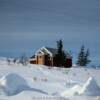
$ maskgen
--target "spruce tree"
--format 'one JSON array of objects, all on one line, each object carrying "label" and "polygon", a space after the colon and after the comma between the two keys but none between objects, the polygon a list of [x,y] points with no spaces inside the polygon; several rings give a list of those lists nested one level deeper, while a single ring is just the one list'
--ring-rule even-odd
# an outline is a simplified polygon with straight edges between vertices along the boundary
[{"label": "spruce tree", "polygon": [[57,54],[55,55],[56,65],[56,66],[61,67],[59,66],[64,66],[65,65],[66,55],[63,49],[63,44],[62,40],[58,40],[60,41],[57,41]]},{"label": "spruce tree", "polygon": [[82,45],[81,49],[78,55],[77,65],[81,66],[85,66],[91,62],[89,59],[90,53],[89,54],[89,50],[88,48],[86,52],[85,49],[84,45]]},{"label": "spruce tree", "polygon": [[85,63],[86,65],[90,63],[92,61],[89,59],[90,53],[88,48],[85,55]]},{"label": "spruce tree", "polygon": [[84,62],[85,58],[85,56],[84,45],[82,45],[81,49],[78,55],[77,65],[82,66],[86,65],[84,64],[85,60]]}]

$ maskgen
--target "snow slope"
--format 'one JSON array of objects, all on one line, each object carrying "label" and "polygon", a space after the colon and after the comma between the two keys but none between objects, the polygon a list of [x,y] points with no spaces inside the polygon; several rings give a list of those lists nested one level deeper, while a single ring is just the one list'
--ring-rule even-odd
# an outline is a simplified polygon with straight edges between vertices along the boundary
[{"label": "snow slope", "polygon": [[99,98],[100,91],[99,90],[100,84],[100,80],[99,76],[100,74],[100,70],[95,69],[83,68],[70,68],[72,69],[59,68],[53,67],[55,68],[50,68],[46,66],[40,65],[30,65],[24,66],[20,64],[9,63],[11,64],[9,66],[5,59],[1,60],[0,61],[0,99],[5,100],[35,100],[33,99],[39,100],[46,98],[46,100],[65,100],[66,97],[67,99],[68,100],[80,100],[81,97],[81,100],[97,100],[97,98]]}]

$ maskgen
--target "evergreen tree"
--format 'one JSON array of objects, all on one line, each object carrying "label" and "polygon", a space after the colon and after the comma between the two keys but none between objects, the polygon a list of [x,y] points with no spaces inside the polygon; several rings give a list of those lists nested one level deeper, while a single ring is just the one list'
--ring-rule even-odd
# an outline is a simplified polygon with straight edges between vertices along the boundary
[{"label": "evergreen tree", "polygon": [[85,63],[86,65],[90,63],[92,61],[89,59],[90,53],[88,48],[85,55]]},{"label": "evergreen tree", "polygon": [[57,41],[57,53],[54,58],[56,63],[56,66],[64,66],[65,65],[66,55],[63,49],[63,44],[62,40],[58,40],[60,41]]},{"label": "evergreen tree", "polygon": [[90,54],[88,48],[86,52],[85,49],[84,45],[83,44],[81,48],[81,49],[78,55],[77,65],[81,66],[85,66],[91,62],[89,59]]},{"label": "evergreen tree", "polygon": [[77,65],[84,66],[85,65],[84,62],[85,56],[84,45],[82,45],[81,49],[78,55]]}]

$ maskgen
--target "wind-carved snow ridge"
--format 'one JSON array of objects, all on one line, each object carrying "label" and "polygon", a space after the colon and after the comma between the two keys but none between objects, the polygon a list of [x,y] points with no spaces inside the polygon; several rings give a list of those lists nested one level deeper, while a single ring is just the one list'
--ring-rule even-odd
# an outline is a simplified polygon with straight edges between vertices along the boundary
[{"label": "wind-carved snow ridge", "polygon": [[98,95],[96,96],[100,95],[100,88],[97,83],[93,77],[90,77],[84,85],[82,87],[80,92],[79,90],[79,95],[84,95],[91,96],[95,96]]},{"label": "wind-carved snow ridge", "polygon": [[68,90],[63,92],[63,93],[60,95],[64,97],[65,95],[65,97],[70,96],[80,95],[87,96],[100,96],[100,88],[97,83],[93,77],[90,77],[83,86],[77,85],[74,86]]},{"label": "wind-carved snow ridge", "polygon": [[67,90],[62,93],[61,94],[62,97],[73,96],[78,95],[78,91],[82,88],[78,85],[76,85],[71,88]]},{"label": "wind-carved snow ridge", "polygon": [[0,94],[3,95],[1,94],[9,96],[15,95],[25,90],[33,91],[38,92],[45,94],[47,94],[41,90],[36,89],[34,88],[30,88],[27,84],[26,80],[20,76],[14,73],[10,73],[12,74],[9,74],[5,76],[0,79]]}]

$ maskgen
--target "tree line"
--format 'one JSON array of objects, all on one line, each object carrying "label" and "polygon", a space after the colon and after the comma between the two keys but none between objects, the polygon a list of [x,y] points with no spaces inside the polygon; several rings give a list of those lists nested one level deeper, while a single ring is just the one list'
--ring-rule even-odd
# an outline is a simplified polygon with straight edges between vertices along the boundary
[{"label": "tree line", "polygon": [[[57,53],[54,58],[56,59],[56,63],[57,65],[55,66],[65,66],[66,60],[66,59],[68,56],[72,57],[72,54],[70,53],[66,53],[64,49],[63,41],[62,40],[58,40],[60,41],[57,41]],[[81,66],[86,66],[91,62],[90,57],[90,53],[89,49],[85,50],[85,46],[83,45],[82,45],[78,54],[77,58],[76,65]]]}]

